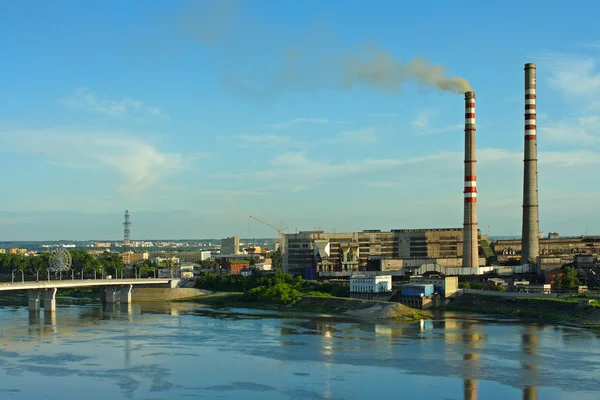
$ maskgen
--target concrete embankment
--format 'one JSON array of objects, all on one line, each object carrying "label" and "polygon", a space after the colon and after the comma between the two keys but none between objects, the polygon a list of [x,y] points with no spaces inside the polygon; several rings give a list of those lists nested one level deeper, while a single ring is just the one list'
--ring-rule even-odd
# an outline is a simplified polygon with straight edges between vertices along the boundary
[{"label": "concrete embankment", "polygon": [[600,309],[596,300],[581,298],[528,298],[508,297],[502,298],[472,294],[465,294],[455,298],[445,309],[449,310],[464,311],[478,313],[515,316],[547,322],[596,328],[600,327]]},{"label": "concrete embankment", "polygon": [[193,299],[209,294],[210,292],[200,289],[184,288],[135,288],[132,292],[132,302],[144,302],[167,301],[177,301]]},{"label": "concrete embankment", "polygon": [[383,319],[416,320],[432,318],[430,313],[410,308],[398,303],[393,302],[332,297],[315,297],[305,296],[297,299],[294,303],[285,305],[280,304],[249,301],[240,293],[222,293],[203,297],[196,301],[210,306],[240,308],[254,308],[287,311],[312,312],[323,314],[330,314],[345,315],[364,318]]}]

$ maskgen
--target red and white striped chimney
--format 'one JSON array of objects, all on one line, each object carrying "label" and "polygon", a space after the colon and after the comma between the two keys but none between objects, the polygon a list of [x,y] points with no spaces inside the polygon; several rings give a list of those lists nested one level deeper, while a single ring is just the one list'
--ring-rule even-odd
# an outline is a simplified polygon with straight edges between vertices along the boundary
[{"label": "red and white striped chimney", "polygon": [[477,209],[476,162],[476,135],[475,112],[475,93],[471,91],[465,93],[465,162],[464,199],[463,251],[463,268],[475,268],[479,266]]},{"label": "red and white striped chimney", "polygon": [[528,263],[533,265],[537,265],[539,254],[539,225],[538,192],[537,149],[536,104],[536,64],[532,63],[527,63],[524,68],[525,72],[525,109],[524,166],[523,199],[522,242],[522,251],[521,257],[522,263]]}]

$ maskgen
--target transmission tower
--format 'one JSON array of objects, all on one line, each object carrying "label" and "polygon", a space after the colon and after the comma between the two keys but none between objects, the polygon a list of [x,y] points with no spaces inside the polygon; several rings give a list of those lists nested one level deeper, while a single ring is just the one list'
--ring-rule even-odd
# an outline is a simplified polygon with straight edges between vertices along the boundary
[{"label": "transmission tower", "polygon": [[123,225],[124,227],[124,250],[128,250],[130,246],[130,226],[131,228],[130,216],[128,210],[126,210],[124,216],[124,221]]}]

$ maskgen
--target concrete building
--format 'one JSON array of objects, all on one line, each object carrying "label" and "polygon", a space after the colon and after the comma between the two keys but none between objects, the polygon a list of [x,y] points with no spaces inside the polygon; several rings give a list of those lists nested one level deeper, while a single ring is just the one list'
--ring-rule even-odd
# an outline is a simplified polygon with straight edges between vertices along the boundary
[{"label": "concrete building", "polygon": [[384,293],[391,292],[392,288],[392,279],[391,275],[370,276],[358,275],[350,277],[350,293]]},{"label": "concrete building", "polygon": [[[336,233],[325,233],[321,231],[303,231],[293,234],[284,234],[286,252],[282,258],[284,272],[306,275],[306,269],[314,269],[317,275],[325,276],[340,272],[348,276],[357,271],[397,271],[408,265],[419,267],[433,260],[444,268],[448,267],[457,268],[462,267],[463,235],[463,228],[453,229],[401,229],[384,232],[377,230],[368,230],[360,232]],[[485,264],[485,259],[479,259],[480,266]]]},{"label": "concrete building", "polygon": [[431,284],[434,288],[434,292],[440,295],[445,298],[453,297],[458,291],[458,276],[450,276],[448,277],[410,277],[410,284]]},{"label": "concrete building", "polygon": [[[546,238],[539,239],[539,252],[540,250],[539,265],[541,270],[545,270],[559,267],[571,261],[576,254],[591,254],[595,255],[600,254],[600,237],[596,236],[584,236],[567,238],[559,237],[557,233],[553,233]],[[520,260],[522,251],[522,241],[518,239],[511,239],[509,240],[498,240],[493,242],[491,246],[499,262],[506,262],[512,260]]]},{"label": "concrete building", "polygon": [[182,261],[188,262],[197,263],[207,260],[211,258],[211,251],[187,251],[183,252],[178,252],[177,254],[178,258]]},{"label": "concrete building", "polygon": [[240,254],[240,246],[239,237],[237,236],[232,236],[234,237],[230,237],[222,239],[221,240],[221,254]]},{"label": "concrete building", "polygon": [[123,264],[128,265],[132,265],[142,261],[150,259],[149,258],[149,253],[145,252],[141,253],[136,253],[129,251],[131,252],[127,252],[119,253],[119,254],[123,261]]}]

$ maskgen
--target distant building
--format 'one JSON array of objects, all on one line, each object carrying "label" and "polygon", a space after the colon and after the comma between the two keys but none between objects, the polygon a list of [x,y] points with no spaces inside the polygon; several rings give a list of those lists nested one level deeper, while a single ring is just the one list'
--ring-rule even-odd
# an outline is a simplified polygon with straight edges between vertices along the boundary
[{"label": "distant building", "polygon": [[181,261],[192,262],[196,263],[201,262],[207,260],[211,258],[211,251],[182,251],[177,253],[178,256]]},{"label": "distant building", "polygon": [[[570,255],[571,257],[576,254],[600,254],[600,236],[560,237],[558,233],[552,232],[545,238],[539,239],[540,257],[549,259],[563,255]],[[498,257],[498,261],[502,262],[513,258],[517,258],[521,253],[521,239],[509,239],[507,240],[497,240],[492,243],[492,248]],[[541,270],[553,268],[557,265],[550,263],[546,268],[542,262]]]},{"label": "distant building", "polygon": [[225,267],[229,270],[230,274],[235,275],[236,275],[240,274],[243,269],[247,269],[250,265],[249,261],[245,260],[230,260],[225,263]]},{"label": "distant building", "polygon": [[174,267],[178,266],[180,262],[180,259],[176,257],[156,257],[151,260],[153,264],[160,266],[167,266],[169,263]]},{"label": "distant building", "polygon": [[129,265],[136,264],[145,260],[149,260],[149,254],[146,252],[141,253],[127,252],[122,252],[124,253],[119,253],[122,259],[124,264]]},{"label": "distant building", "polygon": [[9,250],[9,254],[14,254],[23,255],[27,253],[27,249],[23,248],[10,248]]},{"label": "distant building", "polygon": [[6,250],[4,249],[0,249],[0,254],[5,254],[6,252]]},{"label": "distant building", "polygon": [[234,237],[230,237],[222,239],[221,240],[221,254],[240,254],[240,248],[239,237],[237,236],[232,236]]},{"label": "distant building", "polygon": [[384,293],[391,292],[392,288],[392,279],[391,275],[369,276],[359,275],[355,275],[350,278],[350,293]]},{"label": "distant building", "polygon": [[181,263],[178,269],[178,274],[177,274],[179,278],[193,278],[194,276],[194,270],[198,265],[193,263],[183,262],[185,263]]}]

